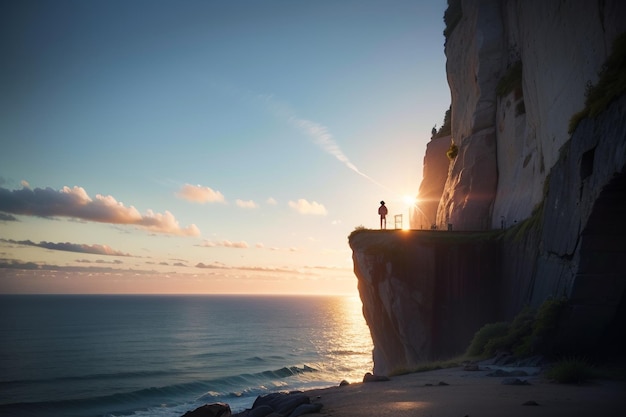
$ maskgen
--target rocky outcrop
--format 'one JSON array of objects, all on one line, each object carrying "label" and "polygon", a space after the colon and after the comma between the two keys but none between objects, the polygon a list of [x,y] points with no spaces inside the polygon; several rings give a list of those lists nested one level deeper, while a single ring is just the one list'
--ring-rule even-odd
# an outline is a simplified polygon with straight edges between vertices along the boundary
[{"label": "rocky outcrop", "polygon": [[308,414],[315,413],[319,413],[323,405],[318,402],[312,403],[309,396],[299,391],[293,392],[280,392],[263,395],[257,397],[251,408],[234,414],[232,414],[229,404],[219,403],[206,404],[191,411],[186,412],[182,417],[255,417],[276,416],[297,417]]}]

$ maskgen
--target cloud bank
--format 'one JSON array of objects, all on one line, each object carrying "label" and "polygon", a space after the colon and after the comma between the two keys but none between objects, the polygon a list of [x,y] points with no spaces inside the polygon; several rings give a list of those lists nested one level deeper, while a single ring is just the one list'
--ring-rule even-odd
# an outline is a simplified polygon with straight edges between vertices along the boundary
[{"label": "cloud bank", "polygon": [[46,217],[62,217],[75,218],[94,222],[138,226],[153,232],[185,236],[199,236],[200,232],[195,223],[183,229],[171,212],[156,213],[149,209],[143,216],[134,206],[126,206],[111,196],[96,195],[93,200],[82,187],[75,186],[71,188],[66,186],[58,191],[48,187],[44,189],[40,188],[31,189],[26,187],[19,190],[11,190],[0,188],[0,212],[13,214]]},{"label": "cloud bank", "polygon": [[111,256],[131,256],[130,254],[115,250],[107,245],[102,245],[96,244],[92,245],[71,243],[67,242],[61,243],[56,243],[43,241],[36,243],[30,240],[16,241],[14,240],[0,239],[0,241],[8,243],[15,244],[38,247],[46,249],[63,251]]}]

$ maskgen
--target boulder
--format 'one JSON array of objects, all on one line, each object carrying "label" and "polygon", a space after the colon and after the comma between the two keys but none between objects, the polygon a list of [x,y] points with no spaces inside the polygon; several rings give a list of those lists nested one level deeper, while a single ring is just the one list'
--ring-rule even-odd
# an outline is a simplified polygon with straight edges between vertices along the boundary
[{"label": "boulder", "polygon": [[216,403],[206,404],[191,411],[186,412],[182,417],[232,417],[230,406],[228,404],[219,402],[221,403]]}]

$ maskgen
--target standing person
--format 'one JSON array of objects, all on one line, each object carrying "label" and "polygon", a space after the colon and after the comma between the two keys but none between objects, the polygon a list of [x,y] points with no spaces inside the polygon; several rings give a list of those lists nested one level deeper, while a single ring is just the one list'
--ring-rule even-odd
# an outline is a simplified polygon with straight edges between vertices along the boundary
[{"label": "standing person", "polygon": [[[384,201],[380,201],[380,206],[378,210],[378,214],[380,215],[380,229],[386,228],[386,216],[388,212],[388,210],[386,206]],[[384,228],[383,226],[384,223]]]}]

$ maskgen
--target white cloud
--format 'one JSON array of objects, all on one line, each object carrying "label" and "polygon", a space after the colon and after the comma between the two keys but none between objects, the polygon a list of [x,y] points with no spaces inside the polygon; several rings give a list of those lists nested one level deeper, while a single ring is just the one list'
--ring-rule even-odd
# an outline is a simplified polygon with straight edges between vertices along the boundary
[{"label": "white cloud", "polygon": [[242,208],[253,209],[258,207],[257,203],[256,203],[252,200],[245,201],[243,200],[238,199],[237,198],[236,203],[237,206]]},{"label": "white cloud", "polygon": [[343,152],[338,143],[337,143],[327,127],[319,123],[299,117],[293,109],[288,105],[279,101],[272,95],[261,95],[258,97],[263,102],[267,109],[273,113],[278,118],[285,119],[296,128],[311,138],[315,144],[325,152],[334,157],[348,168],[373,183],[384,188],[388,188],[382,185],[366,174],[360,171],[349,159]]},{"label": "white cloud", "polygon": [[242,249],[246,249],[249,247],[248,243],[244,241],[234,242],[228,240],[216,241],[212,241],[204,240],[200,246],[203,247],[222,247]]},{"label": "white cloud", "polygon": [[301,214],[308,215],[327,215],[327,211],[325,207],[321,204],[314,201],[310,202],[304,199],[298,199],[297,202],[289,201],[289,206]]},{"label": "white cloud", "polygon": [[134,206],[126,206],[109,195],[105,196],[97,194],[93,200],[84,188],[76,186],[72,188],[65,186],[60,190],[35,188],[36,189],[25,188],[11,191],[0,187],[0,211],[8,213],[44,217],[67,217],[102,223],[133,225],[139,226],[154,232],[187,236],[197,236],[201,233],[195,224],[182,229],[172,212],[156,213],[149,209],[143,216]]},{"label": "white cloud", "polygon": [[267,204],[272,205],[276,205],[278,204],[276,200],[272,197],[269,197],[266,201]]},{"label": "white cloud", "polygon": [[224,203],[225,199],[224,195],[220,192],[204,186],[198,185],[185,184],[181,188],[176,194],[176,196],[185,200],[196,203],[211,203],[215,202]]}]

